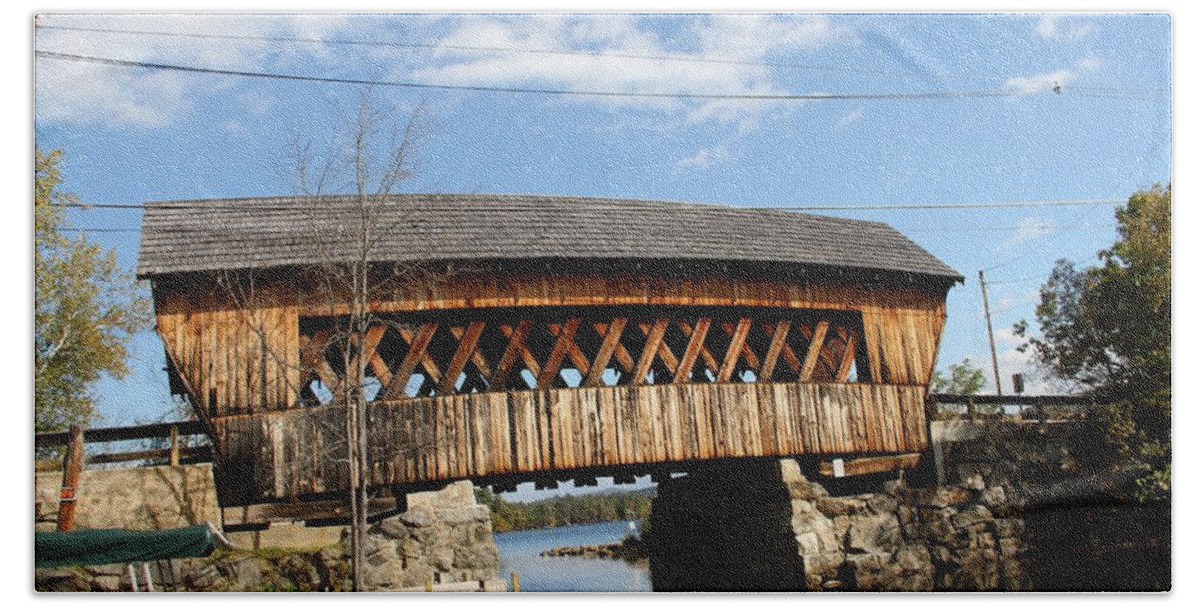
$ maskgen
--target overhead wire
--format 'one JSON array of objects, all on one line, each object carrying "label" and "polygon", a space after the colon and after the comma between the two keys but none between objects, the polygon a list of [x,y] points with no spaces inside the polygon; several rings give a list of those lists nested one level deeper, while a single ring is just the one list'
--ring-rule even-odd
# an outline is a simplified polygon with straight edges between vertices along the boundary
[{"label": "overhead wire", "polygon": [[[1075,199],[1071,200],[1039,200],[984,203],[945,203],[881,205],[791,205],[769,206],[736,206],[722,207],[731,210],[772,211],[792,211],[919,210],[1046,207],[1059,206],[1114,206],[1124,203],[1124,199]],[[149,207],[164,209],[219,209],[289,211],[312,208],[311,205],[282,202],[262,202],[240,203],[229,200],[215,200],[210,202],[192,201],[140,203],[88,203],[84,202],[54,203],[55,206],[89,209],[120,209],[143,210]],[[504,201],[488,205],[487,210],[520,210],[540,207],[535,201],[523,202]]]},{"label": "overhead wire", "polygon": [[758,61],[704,57],[694,55],[644,54],[604,51],[586,51],[555,49],[532,49],[513,47],[410,42],[383,40],[366,41],[293,36],[260,36],[240,34],[225,34],[186,32],[169,32],[112,28],[95,28],[72,26],[40,25],[40,29],[187,38],[323,44],[328,45],[464,51],[479,51],[483,52],[628,59],[738,65],[860,73],[867,74],[891,74],[891,71],[839,66],[785,62]]},{"label": "overhead wire", "polygon": [[[435,90],[616,98],[685,99],[764,101],[905,101],[968,98],[994,98],[1027,96],[1037,91],[1013,88],[942,90],[911,92],[825,93],[766,93],[762,94],[722,93],[650,92],[583,90],[440,84],[404,81],[314,76],[276,72],[265,72],[201,67],[44,51],[35,51],[37,57],[122,67],[280,80]],[[1051,93],[1051,87],[1047,85],[1044,92]]]}]

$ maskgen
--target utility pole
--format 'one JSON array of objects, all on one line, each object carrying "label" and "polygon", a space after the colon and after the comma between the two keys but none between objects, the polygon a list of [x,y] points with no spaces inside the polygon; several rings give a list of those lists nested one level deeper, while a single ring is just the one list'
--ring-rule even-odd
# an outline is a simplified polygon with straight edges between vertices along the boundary
[{"label": "utility pole", "polygon": [[983,270],[979,270],[979,280],[983,298],[984,310],[992,359],[992,363],[997,396],[1002,396],[1002,389],[998,367],[997,356],[992,325],[985,279]]}]

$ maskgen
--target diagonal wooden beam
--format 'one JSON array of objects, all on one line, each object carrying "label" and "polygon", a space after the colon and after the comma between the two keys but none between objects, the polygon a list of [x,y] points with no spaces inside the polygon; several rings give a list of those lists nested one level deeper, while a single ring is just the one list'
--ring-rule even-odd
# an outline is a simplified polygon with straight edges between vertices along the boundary
[{"label": "diagonal wooden beam", "polygon": [[324,352],[333,333],[328,330],[317,331],[313,336],[300,335],[300,352],[302,365],[316,373],[319,379],[336,398],[340,388],[340,378],[332,368],[325,357]]},{"label": "diagonal wooden beam", "polygon": [[800,382],[810,382],[823,346],[824,340],[829,327],[829,322],[825,320],[821,320],[817,325],[811,336],[809,346],[803,366],[800,373]]},{"label": "diagonal wooden beam", "polygon": [[499,327],[506,337],[510,337],[510,347],[513,347],[512,337],[528,322],[528,327],[524,330],[524,334],[520,336],[520,341],[515,346],[515,351],[521,358],[526,368],[536,377],[540,375],[541,365],[529,349],[525,341],[529,333],[534,326],[532,321],[523,320],[518,324],[517,331],[509,326],[503,325]]},{"label": "diagonal wooden beam", "polygon": [[658,318],[648,332],[647,339],[639,359],[632,373],[632,384],[641,385],[646,383],[646,376],[653,361],[658,352],[658,347],[662,340],[669,322],[668,318]]},{"label": "diagonal wooden beam", "polygon": [[[566,343],[567,355],[581,375],[587,375],[590,369],[590,362],[574,341],[573,337]],[[560,324],[548,324],[548,328],[553,335],[558,336],[562,327]]]},{"label": "diagonal wooden beam", "polygon": [[857,332],[851,329],[848,333],[845,344],[846,344],[843,354],[842,360],[837,372],[836,379],[837,382],[848,382],[851,366],[854,364],[855,358],[856,345],[858,338]]},{"label": "diagonal wooden beam", "polygon": [[[660,340],[658,344],[657,355],[663,362],[668,371],[673,374],[677,371],[679,360],[670,349],[664,340]],[[647,323],[639,323],[638,327],[647,338],[653,328],[651,324]]]},{"label": "diagonal wooden beam", "polygon": [[736,327],[730,332],[731,340],[717,376],[716,382],[726,382],[730,381],[737,362],[742,355],[742,348],[751,327],[752,322],[750,318],[743,317],[739,321]]},{"label": "diagonal wooden beam", "polygon": [[587,376],[584,381],[583,386],[600,386],[603,374],[610,360],[620,345],[619,340],[628,318],[618,317],[601,332],[600,328],[601,324],[595,324],[598,334],[603,337],[601,346]]},{"label": "diagonal wooden beam", "polygon": [[475,349],[485,325],[483,321],[472,321],[465,330],[460,327],[458,332],[454,332],[455,328],[451,328],[451,333],[457,333],[461,335],[459,345],[451,359],[437,387],[439,394],[452,394],[455,390],[458,379]]},{"label": "diagonal wooden beam", "polygon": [[500,325],[501,332],[509,338],[509,342],[494,372],[488,379],[488,385],[498,390],[503,390],[507,388],[508,378],[510,372],[517,359],[521,354],[525,339],[533,327],[533,322],[529,320],[522,320],[517,325],[515,330],[510,326]]},{"label": "diagonal wooden beam", "polygon": [[[824,365],[832,378],[835,375],[840,363],[834,361],[832,354],[828,348],[829,344],[829,335],[826,331],[826,339],[818,355],[818,362]],[[814,330],[806,325],[801,328],[802,333],[807,339],[811,340],[814,335]],[[837,327],[836,332],[844,341],[845,337],[845,332],[844,328]]]},{"label": "diagonal wooden beam", "polygon": [[771,341],[763,361],[761,369],[758,373],[760,381],[767,381],[771,380],[776,365],[786,343],[786,339],[791,327],[791,320],[784,319],[775,324],[764,324],[764,332],[771,337]]},{"label": "diagonal wooden beam", "polygon": [[537,377],[537,388],[551,388],[554,379],[559,373],[563,359],[568,351],[567,344],[571,342],[580,322],[580,318],[571,318],[558,333],[558,337],[540,373]]},{"label": "diagonal wooden beam", "polygon": [[352,358],[350,364],[352,368],[357,369],[360,360],[365,359],[368,365],[372,367],[372,371],[377,371],[374,365],[373,361],[376,357],[376,350],[387,328],[385,325],[380,324],[369,327],[366,333],[365,339],[361,339],[359,334],[352,335],[352,343],[359,347],[359,351]]},{"label": "diagonal wooden beam", "polygon": [[[481,378],[486,378],[491,376],[491,368],[488,362],[484,356],[481,349],[477,347],[471,352],[470,359],[480,373]],[[452,327],[451,332],[455,338],[461,341],[468,328],[458,327]],[[480,330],[482,333],[482,325]]]},{"label": "diagonal wooden beam", "polygon": [[[708,369],[712,371],[714,375],[720,370],[720,364],[710,349],[702,342],[700,348],[701,357]],[[686,322],[679,321],[678,325],[685,336],[690,338],[693,333],[692,327],[688,326]]]},{"label": "diagonal wooden beam", "polygon": [[[747,366],[757,374],[761,368],[759,359],[755,353],[750,348],[744,338],[740,351],[740,356],[745,359]],[[737,329],[733,324],[727,322],[723,322],[722,327],[726,334],[732,337]]]},{"label": "diagonal wooden beam", "polygon": [[[615,349],[613,355],[616,359],[619,365],[628,373],[632,373],[635,367],[635,362],[630,354],[620,341],[620,332],[617,332]],[[595,323],[594,326],[598,334],[607,336],[609,325],[602,323]],[[622,329],[626,323],[626,319],[621,319]]]},{"label": "diagonal wooden beam", "polygon": [[398,367],[393,372],[391,380],[386,386],[382,394],[381,400],[390,400],[399,396],[407,385],[417,365],[425,359],[429,358],[426,350],[436,331],[438,324],[423,324],[414,335],[410,329],[398,326],[397,331],[409,346],[408,351]]},{"label": "diagonal wooden beam", "polygon": [[[690,380],[691,372],[698,357],[705,348],[704,341],[711,324],[711,318],[703,317],[696,321],[695,328],[689,327],[684,331],[685,335],[690,335],[688,344],[676,370],[673,382],[677,384],[684,383]],[[688,325],[684,322],[679,321],[681,329]]]}]

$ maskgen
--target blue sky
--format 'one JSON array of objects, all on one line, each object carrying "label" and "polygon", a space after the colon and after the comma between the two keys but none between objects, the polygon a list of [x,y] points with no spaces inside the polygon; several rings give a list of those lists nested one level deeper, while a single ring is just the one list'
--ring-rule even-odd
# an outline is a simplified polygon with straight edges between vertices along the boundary
[{"label": "blue sky", "polygon": [[[450,85],[628,92],[750,94],[843,94],[989,91],[1000,96],[905,100],[713,100],[532,95],[378,87],[371,94],[404,115],[420,104],[430,118],[419,151],[420,169],[405,191],[554,194],[662,199],[733,205],[905,205],[1125,198],[1138,189],[1170,181],[1172,163],[1171,18],[1163,14],[947,15],[943,14],[583,15],[50,15],[41,17],[44,26],[413,43],[419,48],[191,38],[42,29],[34,36],[37,50],[196,67]],[[286,152],[292,142],[329,133],[338,110],[355,105],[362,87],[135,69],[40,58],[35,61],[35,140],[41,149],[63,148],[65,187],[86,202],[109,203],[287,194],[295,188]],[[990,361],[976,272],[986,268],[1005,390],[1011,372],[1033,372],[1010,333],[1014,321],[1032,318],[1039,286],[1058,257],[1089,264],[1115,237],[1112,205],[947,210],[841,210],[821,213],[888,222],[969,278],[951,290],[939,366],[969,358],[981,366]],[[167,396],[161,345],[149,331],[134,340],[132,372],[123,382],[105,382],[96,389],[106,426],[158,419],[173,408]],[[76,227],[135,230],[141,225],[137,211],[85,210],[71,214]],[[136,232],[96,232],[90,237],[116,250],[123,265],[132,270],[139,240]],[[496,47],[557,53],[508,53],[460,48]],[[684,57],[688,60],[634,58],[627,55]]]}]

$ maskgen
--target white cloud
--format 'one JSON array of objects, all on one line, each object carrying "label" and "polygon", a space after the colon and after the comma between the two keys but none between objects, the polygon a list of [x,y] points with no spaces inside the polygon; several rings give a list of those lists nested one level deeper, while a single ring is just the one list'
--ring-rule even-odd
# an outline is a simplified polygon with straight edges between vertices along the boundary
[{"label": "white cloud", "polygon": [[1050,233],[1053,229],[1053,224],[1044,218],[1027,217],[1019,222],[1016,232],[997,247],[997,251],[1006,251],[1011,250]]},{"label": "white cloud", "polygon": [[1086,22],[1080,17],[1061,14],[1048,14],[1040,17],[1035,27],[1038,34],[1044,38],[1051,39],[1079,39],[1085,37],[1091,33],[1093,29],[1092,24]]},{"label": "white cloud", "polygon": [[[233,69],[265,69],[336,61],[335,50],[321,45],[272,43],[265,41],[194,38],[131,33],[89,32],[55,29],[51,26],[175,33],[209,33],[222,35],[327,37],[344,24],[344,16],[328,15],[252,16],[229,14],[47,14],[40,17],[41,28],[36,35],[36,49],[41,51],[135,61]],[[190,112],[204,96],[236,86],[234,78],[121,67],[37,57],[35,69],[35,112],[38,120],[72,124],[106,124],[110,126],[151,128],[165,125]],[[261,99],[245,108],[253,112],[264,112]]]},{"label": "white cloud", "polygon": [[1028,77],[1018,77],[1010,78],[1006,81],[1006,85],[1020,93],[1025,94],[1041,93],[1053,90],[1056,85],[1065,85],[1075,76],[1070,70],[1060,70],[1055,72],[1041,74]]},{"label": "white cloud", "polygon": [[[782,93],[769,66],[761,64],[777,53],[818,49],[853,36],[826,16],[710,15],[691,17],[677,35],[667,36],[646,18],[630,15],[542,15],[525,17],[477,17],[465,19],[440,39],[439,64],[415,71],[414,79],[443,84],[486,86],[540,86],[576,91],[604,91],[631,93],[703,94],[708,93],[758,95]],[[688,123],[709,122],[751,129],[761,117],[779,108],[779,103],[733,99],[711,100],[688,100],[629,97],[577,97],[576,101],[615,107],[646,107],[686,112]],[[533,49],[566,53],[603,53],[607,56],[519,53],[495,53],[450,48],[456,46],[486,46]],[[683,56],[701,61],[637,58],[632,56]]]},{"label": "white cloud", "polygon": [[834,127],[834,132],[840,132],[844,130],[852,124],[862,118],[864,114],[864,108],[860,106],[860,107],[839,119]]},{"label": "white cloud", "polygon": [[693,169],[708,169],[718,163],[728,159],[731,156],[723,146],[709,147],[702,148],[692,155],[677,162],[675,166],[676,170]]},{"label": "white cloud", "polygon": [[[549,88],[582,91],[680,93],[765,94],[784,93],[780,72],[762,63],[855,40],[855,34],[835,18],[822,15],[631,15],[627,14],[443,15],[370,16],[361,15],[113,14],[43,15],[41,25],[248,36],[370,40],[399,40],[432,46],[413,49],[162,36],[39,29],[35,41],[41,51],[216,68],[393,79],[452,85]],[[272,101],[244,93],[255,89],[253,82],[241,78],[154,71],[39,58],[36,67],[36,113],[39,121],[153,128],[188,115],[214,92],[234,91],[238,111],[262,115]],[[796,105],[759,101],[575,96],[569,102],[671,114],[684,124],[712,124],[735,127],[740,133],[753,128],[767,115]],[[504,53],[463,47],[519,48],[565,53]],[[682,56],[703,61],[635,58],[630,56]]]},{"label": "white cloud", "polygon": [[1091,56],[1080,59],[1077,63],[1077,65],[1081,71],[1091,73],[1099,71],[1104,65],[1103,61],[1098,58]]}]

